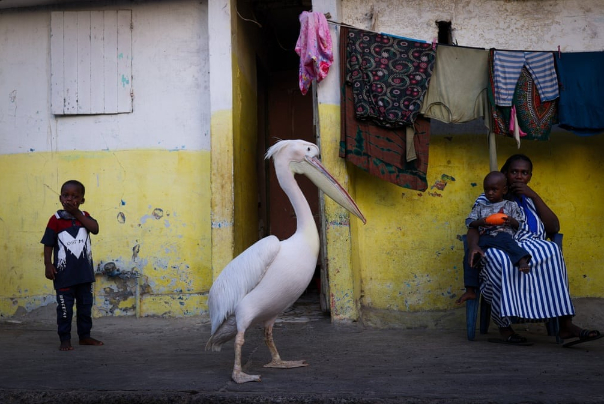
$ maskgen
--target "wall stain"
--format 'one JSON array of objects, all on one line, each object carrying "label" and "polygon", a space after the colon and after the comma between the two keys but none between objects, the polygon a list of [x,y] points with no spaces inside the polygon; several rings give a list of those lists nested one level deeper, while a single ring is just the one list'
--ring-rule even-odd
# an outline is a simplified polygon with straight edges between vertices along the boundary
[{"label": "wall stain", "polygon": [[449,181],[455,181],[455,178],[446,174],[442,174],[440,179],[436,181],[435,182],[431,187],[431,190],[435,188],[441,191],[443,191]]}]

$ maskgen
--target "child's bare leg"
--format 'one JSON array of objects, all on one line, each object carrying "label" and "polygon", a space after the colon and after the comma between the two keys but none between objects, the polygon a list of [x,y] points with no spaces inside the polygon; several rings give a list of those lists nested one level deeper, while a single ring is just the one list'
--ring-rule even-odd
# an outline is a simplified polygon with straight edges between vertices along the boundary
[{"label": "child's bare leg", "polygon": [[91,337],[87,337],[79,340],[79,344],[82,345],[88,345],[99,346],[104,345],[104,343]]},{"label": "child's bare leg", "polygon": [[466,287],[466,290],[459,299],[456,300],[456,304],[460,304],[468,300],[471,300],[476,298],[476,292],[475,287]]},{"label": "child's bare leg", "polygon": [[72,345],[70,340],[65,340],[61,342],[59,350],[62,351],[69,351],[74,349]]},{"label": "child's bare leg", "polygon": [[527,273],[529,273],[530,269],[529,262],[528,264],[528,260],[525,256],[524,258],[522,258],[518,261],[518,265],[520,272]]}]

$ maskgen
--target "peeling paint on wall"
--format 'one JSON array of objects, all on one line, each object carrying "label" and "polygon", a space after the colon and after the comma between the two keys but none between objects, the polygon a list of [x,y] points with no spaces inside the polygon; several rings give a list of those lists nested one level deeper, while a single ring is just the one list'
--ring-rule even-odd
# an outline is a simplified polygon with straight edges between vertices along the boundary
[{"label": "peeling paint on wall", "polygon": [[446,174],[442,174],[440,179],[436,181],[435,182],[431,187],[431,190],[435,188],[441,191],[443,191],[449,181],[455,181],[455,178],[451,176]]}]

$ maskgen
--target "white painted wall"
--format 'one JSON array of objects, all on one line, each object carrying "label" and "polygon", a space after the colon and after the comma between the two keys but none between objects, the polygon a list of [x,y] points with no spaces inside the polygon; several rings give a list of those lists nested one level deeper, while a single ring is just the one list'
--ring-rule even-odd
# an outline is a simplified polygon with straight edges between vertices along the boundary
[{"label": "white painted wall", "polygon": [[377,1],[355,0],[344,0],[342,4],[342,21],[362,29],[371,29],[371,6],[377,14],[376,31],[430,41],[437,36],[436,20],[452,21],[453,38],[459,45],[489,48],[539,50],[556,50],[559,44],[562,52],[581,51],[600,51],[604,49],[604,1],[598,0],[404,0],[383,0]]},{"label": "white painted wall", "polygon": [[74,10],[132,9],[132,36],[134,112],[129,114],[60,117],[50,114],[50,10],[68,10],[64,7],[9,10],[0,10],[0,154],[78,150],[120,150],[137,149],[210,150],[209,122],[210,118],[207,2],[184,0],[146,2],[95,2],[94,6],[80,5]]}]

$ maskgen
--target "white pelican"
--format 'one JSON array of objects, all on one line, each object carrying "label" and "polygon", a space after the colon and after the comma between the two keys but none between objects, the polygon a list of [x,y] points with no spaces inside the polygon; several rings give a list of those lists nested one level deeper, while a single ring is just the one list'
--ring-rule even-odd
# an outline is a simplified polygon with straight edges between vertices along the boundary
[{"label": "white pelican", "polygon": [[341,205],[366,222],[364,217],[351,197],[327,171],[318,160],[319,150],[315,144],[301,140],[283,140],[272,146],[266,153],[265,159],[273,157],[277,179],[293,206],[297,219],[297,230],[291,237],[282,241],[271,235],[256,242],[229,263],[217,278],[210,290],[208,303],[211,320],[211,336],[205,348],[218,352],[224,343],[235,337],[235,360],[231,379],[238,383],[261,381],[260,375],[249,375],[242,372],[241,353],[246,329],[255,324],[263,324],[265,340],[273,359],[264,367],[287,368],[307,366],[305,361],[282,361],[274,343],[272,333],[275,319],[299,298],[310,282],[314,273],[320,246],[318,231],[308,203],[294,178],[294,174],[303,174],[310,178],[320,189]]}]

